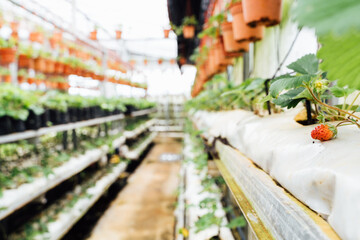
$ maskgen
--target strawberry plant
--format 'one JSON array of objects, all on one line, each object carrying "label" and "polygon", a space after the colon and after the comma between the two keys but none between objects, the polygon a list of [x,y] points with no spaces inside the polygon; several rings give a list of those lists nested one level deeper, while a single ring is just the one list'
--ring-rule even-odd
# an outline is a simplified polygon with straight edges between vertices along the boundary
[{"label": "strawberry plant", "polygon": [[[360,127],[359,122],[360,118],[353,113],[360,111],[360,107],[354,104],[359,96],[360,94],[357,94],[355,98],[351,103],[347,103],[347,97],[355,90],[347,87],[341,87],[336,84],[330,87],[330,81],[326,79],[326,73],[320,70],[319,69],[319,61],[314,54],[308,54],[289,65],[288,68],[294,71],[294,73],[280,76],[271,81],[270,92],[268,96],[264,99],[270,100],[275,104],[281,107],[292,108],[296,107],[301,102],[307,100],[312,103],[312,108],[311,110],[320,123],[324,123],[328,121],[339,121],[335,127],[336,127],[346,124],[354,124]],[[332,106],[327,102],[330,97],[344,98],[344,104]]]}]

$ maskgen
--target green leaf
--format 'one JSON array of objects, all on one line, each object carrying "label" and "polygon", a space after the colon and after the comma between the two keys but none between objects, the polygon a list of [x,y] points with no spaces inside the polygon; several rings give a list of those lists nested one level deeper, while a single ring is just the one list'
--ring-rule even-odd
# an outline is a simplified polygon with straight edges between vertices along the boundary
[{"label": "green leaf", "polygon": [[334,96],[338,98],[346,96],[349,96],[352,92],[356,91],[353,89],[345,88],[337,86],[334,86],[329,89]]},{"label": "green leaf", "polygon": [[242,227],[246,226],[247,223],[244,217],[242,216],[238,216],[240,217],[237,217],[231,220],[231,221],[225,226],[231,229],[237,228],[238,227]]},{"label": "green leaf", "polygon": [[273,97],[277,97],[281,92],[281,91],[299,87],[303,85],[304,82],[308,82],[312,79],[311,78],[309,75],[299,76],[294,76],[294,77],[287,75],[284,76],[284,78],[279,77],[271,84],[270,89],[270,95]]},{"label": "green leaf", "polygon": [[304,91],[304,88],[296,88],[298,89],[293,89],[281,95],[276,99],[273,99],[273,103],[282,107],[282,108],[287,107],[288,109],[296,107],[298,103],[302,101],[304,99],[298,98],[295,99],[296,95],[297,96],[302,92]]},{"label": "green leaf", "polygon": [[360,29],[360,0],[302,0],[297,2],[293,11],[295,18],[300,26],[314,27],[318,35],[323,35],[332,32],[338,34],[342,34],[353,28]]},{"label": "green leaf", "polygon": [[264,88],[264,84],[266,80],[267,79],[258,78],[254,78],[256,79],[253,79],[249,85],[244,89],[247,91],[252,91],[256,89],[262,89]]},{"label": "green leaf", "polygon": [[322,47],[318,52],[318,57],[323,60],[320,66],[321,69],[328,72],[327,76],[329,80],[338,80],[337,84],[341,87],[347,86],[350,88],[354,88],[360,91],[360,44],[359,46],[360,38],[360,33],[351,32],[347,34],[340,37],[336,37],[332,35],[320,38],[320,42]]},{"label": "green leaf", "polygon": [[313,100],[313,98],[309,91],[306,89],[304,89],[304,90],[294,97],[292,98],[295,99],[302,99]]},{"label": "green leaf", "polygon": [[318,71],[319,64],[319,60],[317,58],[314,54],[308,54],[300,58],[286,67],[293,70],[298,73],[303,74],[315,75]]},{"label": "green leaf", "polygon": [[360,112],[360,106],[358,106],[355,111],[356,112]]}]

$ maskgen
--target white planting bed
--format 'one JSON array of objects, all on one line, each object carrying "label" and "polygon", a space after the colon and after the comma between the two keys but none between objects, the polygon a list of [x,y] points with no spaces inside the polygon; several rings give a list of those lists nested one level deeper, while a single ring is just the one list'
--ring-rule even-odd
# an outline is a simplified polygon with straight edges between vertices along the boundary
[{"label": "white planting bed", "polygon": [[[193,119],[198,128],[204,130],[204,135],[211,141],[216,137],[226,138],[231,145],[260,167],[298,199],[326,219],[339,236],[344,239],[360,239],[360,184],[360,146],[360,130],[354,126],[339,127],[338,137],[332,141],[322,142],[314,140],[310,137],[311,130],[316,126],[303,126],[297,123],[293,119],[299,109],[262,118],[250,112],[240,110],[224,112],[198,112],[193,115]],[[233,162],[233,169],[240,166]],[[301,239],[294,236],[294,239]]]},{"label": "white planting bed", "polygon": [[95,162],[106,156],[108,149],[107,145],[97,149],[95,149],[86,151],[85,154],[81,155],[77,157],[73,157],[68,161],[59,167],[53,169],[53,173],[47,177],[36,178],[33,182],[20,185],[18,188],[14,189],[5,190],[2,197],[0,199],[0,208],[5,208],[0,211],[0,219],[4,218],[13,212],[41,195],[62,182],[80,172]]}]

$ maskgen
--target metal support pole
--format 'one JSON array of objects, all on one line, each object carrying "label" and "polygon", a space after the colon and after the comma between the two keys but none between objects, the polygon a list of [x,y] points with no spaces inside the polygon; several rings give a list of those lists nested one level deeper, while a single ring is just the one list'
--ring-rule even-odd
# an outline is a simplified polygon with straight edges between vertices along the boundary
[{"label": "metal support pole", "polygon": [[72,132],[72,137],[73,149],[76,150],[77,150],[78,146],[77,136],[76,131],[76,129],[73,129]]},{"label": "metal support pole", "polygon": [[65,131],[63,133],[62,143],[64,151],[65,150],[69,149],[68,148],[68,133],[69,132]]}]

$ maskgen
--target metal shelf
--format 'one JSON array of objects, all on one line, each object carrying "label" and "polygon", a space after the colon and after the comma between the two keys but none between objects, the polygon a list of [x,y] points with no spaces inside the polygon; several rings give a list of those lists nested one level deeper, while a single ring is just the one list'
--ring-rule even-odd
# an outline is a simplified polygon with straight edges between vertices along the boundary
[{"label": "metal shelf", "polygon": [[150,114],[156,112],[156,108],[152,108],[150,109],[146,109],[133,112],[129,115],[132,117],[136,117]]},{"label": "metal shelf", "polygon": [[216,143],[216,149],[221,159],[215,161],[219,169],[234,197],[240,209],[241,209],[257,239],[298,239],[319,240],[340,239],[335,232],[327,222],[281,187],[277,185],[271,177],[252,163],[247,157],[237,150],[218,141]]},{"label": "metal shelf", "polygon": [[121,173],[125,171],[127,165],[124,161],[113,168],[112,172],[99,179],[94,186],[87,189],[87,193],[92,195],[88,199],[87,197],[80,199],[70,210],[59,214],[55,221],[47,223],[48,232],[44,234],[35,236],[36,239],[43,239],[56,240],[60,239],[69,231],[98,200],[109,187],[114,183]]},{"label": "metal shelf", "polygon": [[128,146],[123,146],[121,149],[121,151],[124,157],[130,160],[134,160],[138,159],[143,152],[151,143],[155,138],[157,135],[156,131],[150,134],[150,135],[142,144],[135,149],[133,150],[129,150]]},{"label": "metal shelf", "polygon": [[33,200],[38,197],[42,194],[53,188],[62,182],[77,174],[95,162],[106,156],[106,154],[109,150],[107,146],[103,146],[103,147],[96,149],[86,151],[83,155],[76,157],[71,158],[70,160],[59,167],[53,169],[53,173],[47,177],[44,176],[36,179],[30,183],[26,183],[21,185],[17,188],[13,189],[4,190],[3,195],[0,199],[0,220],[6,217],[18,209],[22,207]]},{"label": "metal shelf", "polygon": [[71,123],[53,126],[51,127],[40,128],[39,130],[29,130],[24,132],[14,133],[7,135],[0,136],[0,144],[8,143],[31,138],[39,137],[46,134],[54,132],[59,132],[66,131],[78,128],[102,124],[102,123],[114,121],[124,119],[124,114],[119,114],[112,116],[104,117],[88,120]]}]

